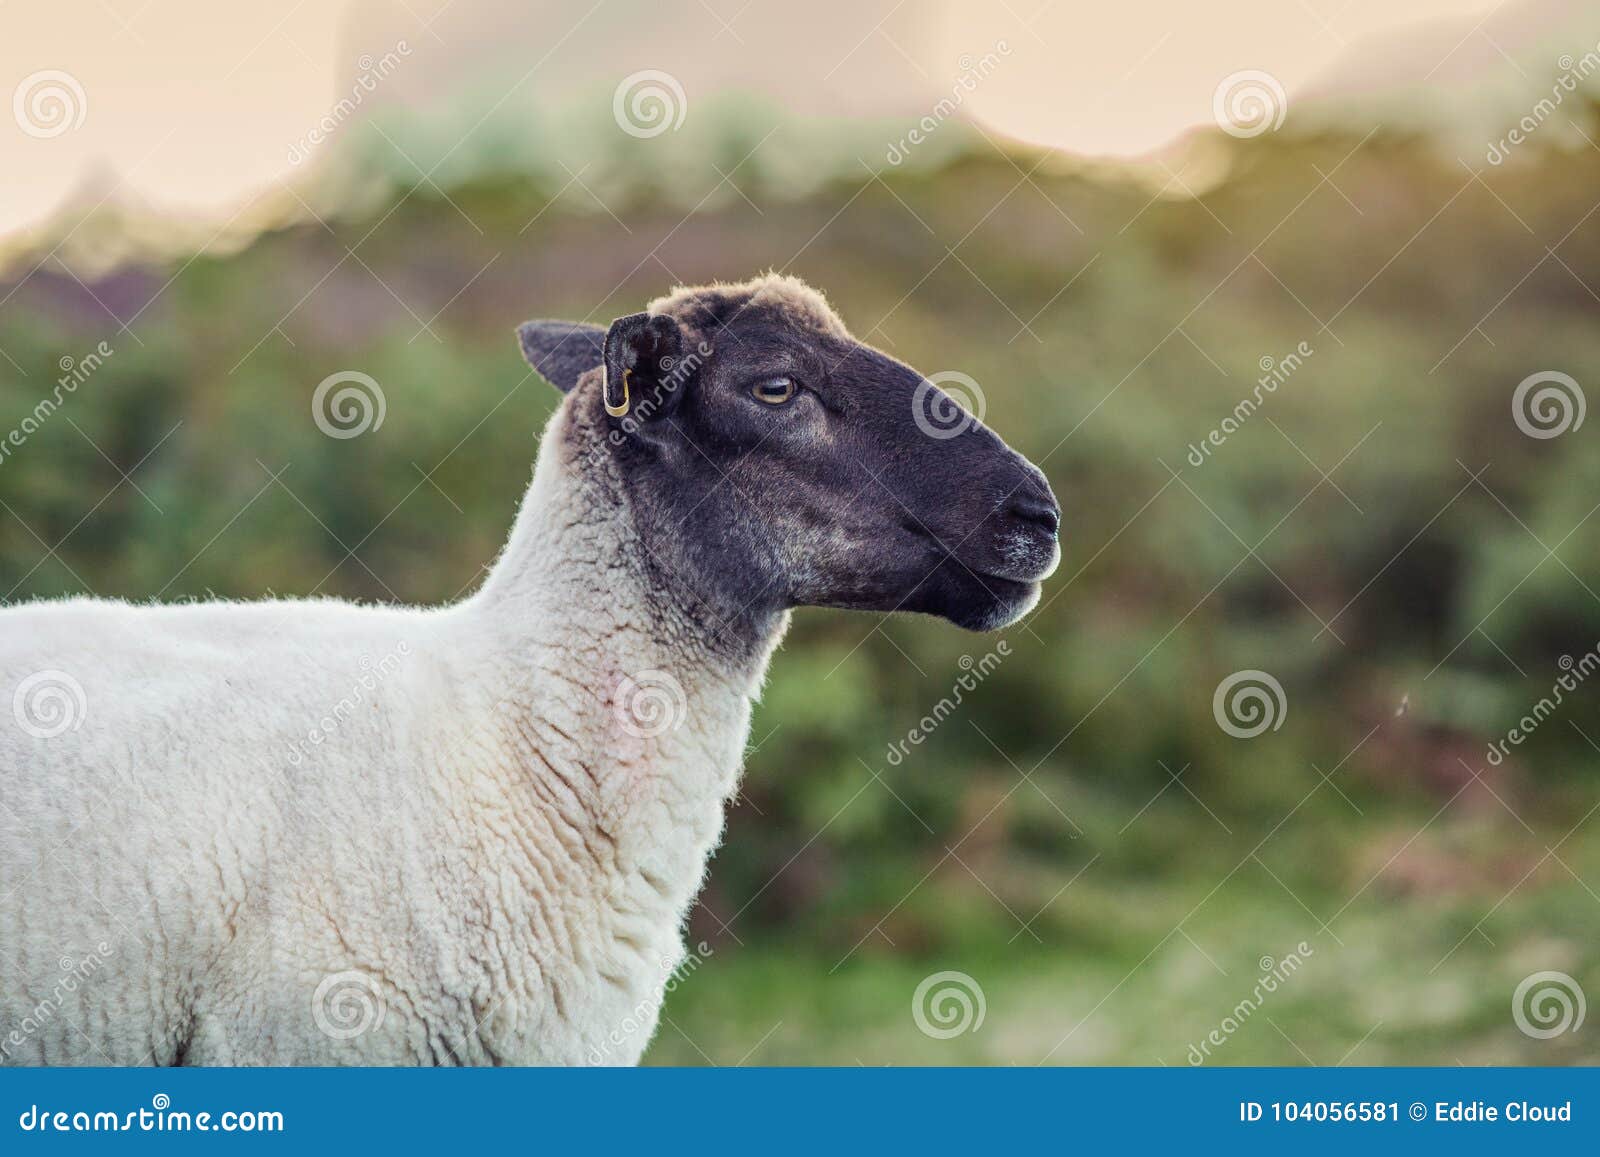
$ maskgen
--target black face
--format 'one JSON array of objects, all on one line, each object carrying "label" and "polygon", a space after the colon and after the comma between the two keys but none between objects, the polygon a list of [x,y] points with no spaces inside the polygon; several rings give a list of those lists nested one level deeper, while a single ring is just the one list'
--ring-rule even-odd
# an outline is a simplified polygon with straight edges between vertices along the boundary
[{"label": "black face", "polygon": [[[789,279],[768,278],[742,286],[680,291],[643,314],[620,319],[607,330],[536,321],[520,331],[530,362],[610,428],[607,444],[630,495],[639,531],[652,559],[685,578],[719,613],[751,617],[801,605],[933,613],[968,629],[991,630],[1014,621],[1037,603],[1040,582],[1057,566],[1059,508],[1043,474],[915,370],[851,338],[817,294]],[[604,372],[584,373],[604,361]]]}]

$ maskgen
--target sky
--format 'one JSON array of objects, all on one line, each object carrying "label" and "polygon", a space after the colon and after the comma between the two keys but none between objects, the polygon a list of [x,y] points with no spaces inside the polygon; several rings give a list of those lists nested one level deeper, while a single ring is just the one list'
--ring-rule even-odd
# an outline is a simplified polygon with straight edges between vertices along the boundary
[{"label": "sky", "polygon": [[[40,225],[69,198],[117,201],[167,214],[223,221],[255,193],[295,179],[308,159],[377,107],[399,107],[424,120],[443,108],[463,110],[452,131],[469,137],[488,114],[524,108],[558,116],[578,102],[608,102],[622,79],[646,71],[671,77],[691,110],[718,94],[755,93],[802,118],[871,117],[914,123],[961,87],[960,112],[991,132],[1079,154],[1131,158],[1157,148],[1192,126],[1216,123],[1220,85],[1231,76],[1268,74],[1292,109],[1301,92],[1343,75],[1379,88],[1396,69],[1364,76],[1361,63],[1381,58],[1443,81],[1492,50],[1512,61],[1518,26],[1495,9],[1578,10],[1562,0],[1523,0],[1508,7],[1477,0],[1121,0],[1116,4],[1031,0],[810,0],[803,7],[719,0],[667,5],[636,0],[501,3],[497,0],[286,0],[274,5],[226,0],[7,0],[0,4],[0,96],[10,97],[11,115],[0,120],[0,237]],[[360,92],[354,113],[336,113],[340,100]]]}]

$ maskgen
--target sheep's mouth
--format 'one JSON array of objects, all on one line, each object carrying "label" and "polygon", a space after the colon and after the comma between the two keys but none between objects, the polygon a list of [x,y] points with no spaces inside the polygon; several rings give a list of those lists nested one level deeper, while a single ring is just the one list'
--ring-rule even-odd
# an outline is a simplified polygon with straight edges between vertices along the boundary
[{"label": "sheep's mouth", "polygon": [[1043,534],[1028,526],[1006,528],[991,541],[979,545],[972,555],[964,557],[946,544],[952,542],[958,545],[968,539],[988,538],[980,531],[958,534],[953,538],[932,530],[908,517],[901,520],[901,528],[922,541],[941,567],[952,569],[993,590],[998,595],[1015,592],[1006,589],[1035,585],[1047,579],[1058,569],[1063,554],[1055,532]]},{"label": "sheep's mouth", "polygon": [[1008,536],[999,543],[987,543],[963,558],[946,544],[964,541],[960,533],[950,538],[908,519],[902,522],[902,529],[921,543],[932,571],[917,579],[913,588],[891,602],[891,609],[916,610],[937,615],[968,630],[987,631],[1008,626],[1035,608],[1041,596],[1040,583],[1059,566],[1060,552],[1055,540],[1033,535]]},{"label": "sheep's mouth", "polygon": [[940,568],[946,576],[942,584],[943,594],[931,609],[959,627],[980,631],[994,630],[1012,624],[1034,608],[1041,595],[1041,585],[1028,575],[1010,570],[997,574],[986,568],[981,568],[947,553]]},{"label": "sheep's mouth", "polygon": [[1039,589],[1040,585],[1037,581],[998,574],[979,572],[974,572],[974,576],[999,602],[1008,603],[1028,597]]},{"label": "sheep's mouth", "polygon": [[961,601],[959,605],[947,612],[947,617],[956,625],[970,630],[989,631],[1009,626],[1022,618],[1036,606],[1041,596],[1042,588],[1039,583],[1020,581],[990,575],[977,580],[982,595]]},{"label": "sheep's mouth", "polygon": [[1030,539],[1016,539],[1003,543],[997,552],[998,557],[979,563],[945,552],[949,561],[986,585],[1015,587],[1037,585],[1052,575],[1059,566],[1062,554],[1055,540]]},{"label": "sheep's mouth", "polygon": [[1009,561],[998,568],[969,568],[974,575],[986,583],[1002,583],[1014,586],[1038,585],[1054,573],[1060,563],[1060,552],[1058,547],[1050,551],[1045,559],[1019,559],[1014,562]]}]

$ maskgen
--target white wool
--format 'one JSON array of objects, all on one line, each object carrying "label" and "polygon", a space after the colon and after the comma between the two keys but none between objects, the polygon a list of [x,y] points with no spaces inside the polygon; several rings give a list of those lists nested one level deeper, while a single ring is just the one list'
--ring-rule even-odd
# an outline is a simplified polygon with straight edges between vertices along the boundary
[{"label": "white wool", "polygon": [[681,932],[739,774],[753,697],[782,627],[748,653],[725,659],[661,616],[626,539],[626,516],[577,463],[568,404],[552,420],[509,545],[480,593],[442,610],[357,606],[330,600],[157,606],[78,598],[0,610],[0,1064],[230,1064],[635,1063],[652,1037],[665,984],[684,956]]}]

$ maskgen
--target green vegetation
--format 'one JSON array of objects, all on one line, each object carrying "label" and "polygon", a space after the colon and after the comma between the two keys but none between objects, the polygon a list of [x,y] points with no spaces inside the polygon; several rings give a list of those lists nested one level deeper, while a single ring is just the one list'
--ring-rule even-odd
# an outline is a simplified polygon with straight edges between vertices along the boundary
[{"label": "green vegetation", "polygon": [[[1479,177],[1416,141],[1382,136],[1229,142],[1231,175],[1199,200],[1168,197],[981,147],[933,172],[842,176],[791,199],[759,177],[696,211],[640,192],[605,215],[524,177],[481,178],[471,184],[264,235],[243,250],[79,283],[52,260],[0,296],[0,438],[32,413],[64,371],[106,341],[112,353],[0,460],[0,589],[12,600],[84,591],[133,599],[310,594],[437,603],[471,588],[505,535],[555,394],[520,363],[511,327],[529,315],[608,320],[680,281],[788,268],[825,289],[859,334],[926,371],[960,370],[981,384],[989,423],[1046,469],[1064,505],[1064,564],[1036,616],[1004,633],[1012,654],[901,760],[887,754],[996,642],[922,620],[801,612],[756,717],[747,783],[690,930],[711,952],[671,995],[651,1060],[663,1063],[1187,1063],[1188,1052],[1252,993],[1264,963],[1309,945],[1304,965],[1212,1052],[1212,1063],[1559,1063],[1600,1060],[1596,1024],[1543,1041],[1518,1032],[1510,1007],[1517,983],[1536,970],[1563,970],[1600,1001],[1600,683],[1583,685],[1498,765],[1485,755],[1600,638],[1600,436],[1594,419],[1556,438],[1530,438],[1513,422],[1512,393],[1528,374],[1553,369],[1600,387],[1600,152],[1535,153]],[[388,404],[382,426],[349,441],[325,437],[310,418],[316,383],[349,368],[376,378]],[[918,982],[942,969],[969,973],[986,996],[983,1028],[944,1041],[920,1033],[910,1012]],[[1212,717],[1218,682],[1245,668],[1270,671],[1287,695],[1280,729],[1234,739]],[[1196,466],[1189,454],[1303,341],[1310,351]]]}]

